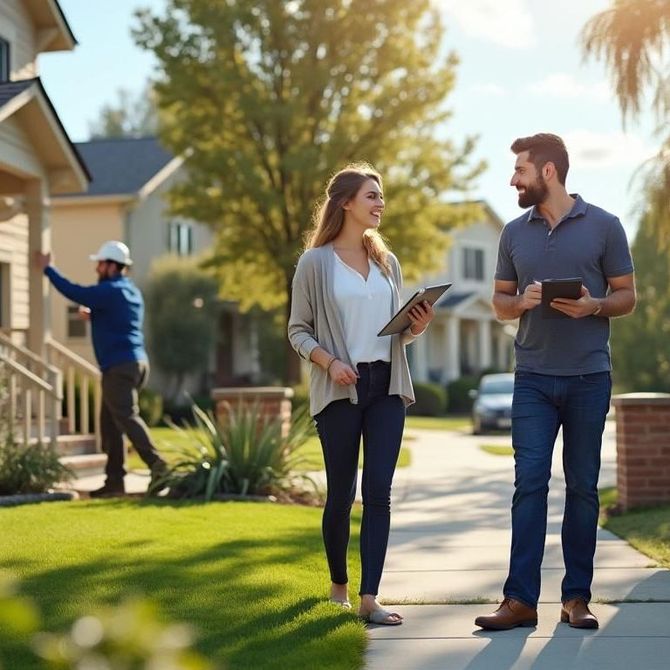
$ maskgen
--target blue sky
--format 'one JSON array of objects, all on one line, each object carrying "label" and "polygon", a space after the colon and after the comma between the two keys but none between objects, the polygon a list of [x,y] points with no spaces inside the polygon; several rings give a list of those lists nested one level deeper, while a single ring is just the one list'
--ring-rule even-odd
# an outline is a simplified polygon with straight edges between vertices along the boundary
[{"label": "blue sky", "polygon": [[[456,88],[448,103],[454,115],[443,132],[456,140],[467,135],[479,135],[475,156],[487,160],[489,167],[469,196],[486,199],[505,221],[518,216],[515,193],[508,184],[514,159],[508,147],[516,137],[543,131],[559,133],[566,140],[572,163],[568,181],[569,190],[580,193],[584,198],[619,215],[631,237],[636,229],[639,194],[629,183],[637,167],[654,152],[653,120],[650,114],[623,131],[619,111],[602,63],[583,63],[577,37],[586,19],[610,5],[610,0],[564,0],[560,3],[535,0],[433,0],[443,13],[447,27],[445,46],[460,55]],[[79,44],[74,52],[42,55],[40,62],[42,81],[72,139],[79,142],[88,138],[89,125],[104,104],[116,101],[118,88],[139,92],[155,66],[151,55],[134,46],[130,33],[134,10],[141,6],[163,11],[165,0],[59,0]]]}]

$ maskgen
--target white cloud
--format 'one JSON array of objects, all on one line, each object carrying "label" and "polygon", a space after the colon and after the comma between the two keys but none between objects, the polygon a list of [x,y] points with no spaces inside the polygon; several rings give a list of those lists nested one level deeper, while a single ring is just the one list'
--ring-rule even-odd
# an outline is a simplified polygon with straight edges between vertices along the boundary
[{"label": "white cloud", "polygon": [[568,99],[580,98],[601,101],[608,101],[612,99],[611,88],[605,80],[594,83],[578,80],[574,75],[563,72],[557,72],[549,75],[541,80],[528,85],[527,90],[533,94]]},{"label": "white cloud", "polygon": [[441,8],[450,17],[454,19],[464,33],[470,37],[475,37],[502,46],[513,49],[524,49],[535,45],[536,41],[534,31],[533,20],[526,0],[507,0],[503,2],[499,0],[434,0],[437,6]]},{"label": "white cloud", "polygon": [[615,167],[636,167],[655,154],[655,148],[636,135],[621,132],[601,133],[579,129],[562,134],[570,155],[571,162],[576,168],[589,169],[595,169]]},{"label": "white cloud", "polygon": [[499,84],[491,82],[484,83],[479,83],[471,85],[469,89],[469,92],[474,94],[493,97],[503,97],[508,95],[509,91]]}]

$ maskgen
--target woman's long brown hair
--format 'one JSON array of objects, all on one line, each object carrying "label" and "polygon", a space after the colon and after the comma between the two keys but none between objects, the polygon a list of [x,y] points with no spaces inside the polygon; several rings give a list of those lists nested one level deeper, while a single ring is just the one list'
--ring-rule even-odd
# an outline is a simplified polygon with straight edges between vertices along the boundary
[{"label": "woman's long brown hair", "polygon": [[[318,206],[315,212],[312,229],[307,233],[305,249],[322,246],[334,240],[339,234],[342,229],[345,218],[344,205],[355,197],[362,186],[367,180],[372,179],[382,188],[382,179],[378,172],[369,165],[364,163],[350,164],[335,174],[328,183],[325,196]],[[390,272],[390,265],[388,259],[389,249],[382,237],[377,230],[366,230],[363,236],[363,244],[369,256],[387,276]]]}]

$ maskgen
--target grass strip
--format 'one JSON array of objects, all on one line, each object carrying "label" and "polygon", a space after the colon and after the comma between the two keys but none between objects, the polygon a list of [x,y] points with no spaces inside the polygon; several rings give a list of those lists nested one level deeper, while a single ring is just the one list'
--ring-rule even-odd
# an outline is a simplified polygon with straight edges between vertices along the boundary
[{"label": "grass strip", "polygon": [[623,539],[636,549],[652,559],[665,568],[670,568],[670,505],[634,509],[626,512],[620,512],[616,510],[617,495],[614,487],[600,489],[601,515],[601,525]]}]

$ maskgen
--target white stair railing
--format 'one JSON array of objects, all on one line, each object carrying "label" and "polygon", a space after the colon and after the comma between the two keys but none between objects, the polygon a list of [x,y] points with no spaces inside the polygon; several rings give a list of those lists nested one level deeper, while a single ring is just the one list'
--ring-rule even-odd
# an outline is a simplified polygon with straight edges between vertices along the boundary
[{"label": "white stair railing", "polygon": [[[45,343],[47,358],[50,364],[61,371],[63,377],[68,410],[68,431],[73,434],[77,433],[86,434],[90,433],[89,429],[91,412],[93,412],[93,421],[96,446],[99,452],[101,450],[100,433],[100,411],[102,399],[101,382],[101,374],[99,369],[60,343],[49,337]],[[93,388],[93,404],[92,408],[89,398],[89,388]],[[78,414],[79,420],[79,426],[77,431],[76,418]],[[77,400],[76,392],[77,384],[79,388],[79,396]]]},{"label": "white stair railing", "polygon": [[[43,444],[48,436],[52,446],[56,447],[59,430],[59,420],[61,415],[62,395],[62,379],[58,370],[45,364],[41,366],[41,371],[46,378],[31,370],[18,360],[17,354],[26,353],[14,349],[14,345],[8,346],[4,335],[0,335],[0,363],[8,388],[8,402],[11,424],[19,426],[25,445],[35,437]],[[40,368],[32,358],[28,356],[33,368]],[[33,421],[36,426],[36,435],[33,435]],[[34,408],[33,399],[37,400]]]}]

